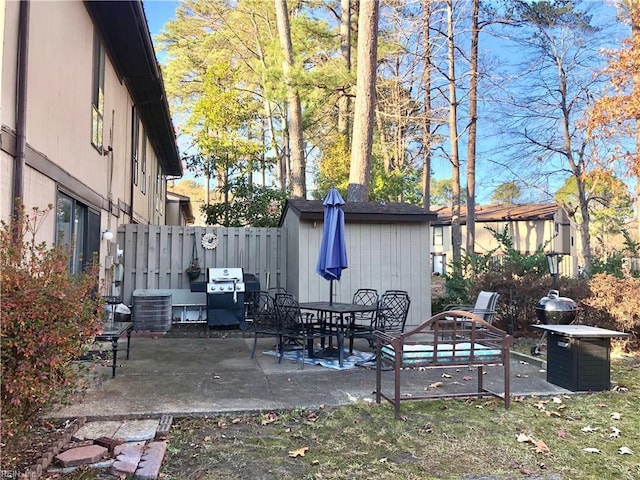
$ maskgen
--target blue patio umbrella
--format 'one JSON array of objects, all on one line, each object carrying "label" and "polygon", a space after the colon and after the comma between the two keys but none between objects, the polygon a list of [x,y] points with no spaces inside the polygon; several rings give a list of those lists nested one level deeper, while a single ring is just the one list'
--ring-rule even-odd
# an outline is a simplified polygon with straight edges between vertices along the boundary
[{"label": "blue patio umbrella", "polygon": [[331,188],[323,201],[324,209],[323,236],[316,269],[317,273],[330,282],[330,303],[333,299],[333,281],[341,278],[342,270],[348,267],[347,261],[345,237],[344,214],[342,207],[345,203],[339,192],[335,188]]}]

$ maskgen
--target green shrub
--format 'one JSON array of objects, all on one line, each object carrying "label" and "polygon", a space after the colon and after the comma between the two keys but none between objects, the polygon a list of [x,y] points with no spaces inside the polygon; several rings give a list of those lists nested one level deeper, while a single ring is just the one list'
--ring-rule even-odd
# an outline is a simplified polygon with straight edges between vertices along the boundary
[{"label": "green shrub", "polygon": [[4,438],[19,433],[36,422],[45,409],[59,403],[66,403],[83,388],[82,373],[72,361],[82,354],[88,341],[97,333],[101,320],[101,300],[97,298],[98,286],[97,262],[85,273],[76,277],[68,271],[70,254],[66,248],[36,243],[35,238],[38,227],[49,211],[35,211],[29,217],[23,212],[11,224],[1,223],[0,236],[1,317],[3,326],[0,331],[1,363],[1,399],[2,413],[0,432]]}]

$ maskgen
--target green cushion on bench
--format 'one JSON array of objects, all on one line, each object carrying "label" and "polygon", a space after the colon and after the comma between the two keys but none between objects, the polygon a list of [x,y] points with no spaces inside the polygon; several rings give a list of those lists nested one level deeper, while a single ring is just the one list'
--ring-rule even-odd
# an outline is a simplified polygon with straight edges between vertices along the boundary
[{"label": "green cushion on bench", "polygon": [[[432,344],[416,344],[404,345],[403,349],[402,364],[409,366],[417,364],[436,363],[452,363],[467,362],[471,360],[472,350],[472,344],[468,342],[463,342],[459,343],[443,343],[437,345],[437,352]],[[473,346],[473,360],[482,363],[486,363],[501,360],[501,349],[493,349],[484,345],[475,343]],[[391,345],[387,345],[382,348],[382,357],[391,361],[395,361],[395,350]]]}]

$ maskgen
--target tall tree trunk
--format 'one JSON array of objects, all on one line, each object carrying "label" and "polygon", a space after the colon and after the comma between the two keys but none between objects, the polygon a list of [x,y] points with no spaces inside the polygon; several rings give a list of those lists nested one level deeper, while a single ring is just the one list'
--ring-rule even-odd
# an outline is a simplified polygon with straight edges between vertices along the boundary
[{"label": "tall tree trunk", "polygon": [[424,116],[422,138],[423,160],[422,183],[423,206],[426,210],[430,210],[430,193],[431,171],[431,116],[432,112],[431,101],[431,71],[432,53],[430,39],[431,11],[431,0],[423,0],[423,56],[424,62],[423,79],[424,101]]},{"label": "tall tree trunk", "polygon": [[475,193],[476,159],[477,121],[478,68],[478,54],[479,32],[478,20],[479,8],[479,0],[473,0],[472,8],[471,45],[469,99],[469,123],[467,153],[467,177],[466,208],[467,212],[466,219],[466,250],[467,254],[472,254],[475,250]]},{"label": "tall tree trunk", "polygon": [[455,72],[455,51],[454,32],[453,9],[453,0],[447,0],[447,22],[448,68],[449,112],[450,160],[452,167],[452,217],[451,221],[452,243],[452,252],[454,267],[454,272],[458,274],[462,273],[459,269],[461,265],[461,237],[460,214],[460,164],[458,146],[457,109],[456,75]]},{"label": "tall tree trunk", "polygon": [[[340,50],[347,74],[351,71],[351,0],[341,0],[340,37]],[[346,139],[345,145],[349,146],[349,112],[350,102],[348,92],[348,86],[346,83],[338,101],[339,110],[338,113],[338,133]]]},{"label": "tall tree trunk", "polygon": [[358,26],[357,69],[357,80],[351,157],[349,183],[347,194],[347,201],[368,201],[369,192],[375,99],[375,93],[377,62],[377,36],[379,9],[379,0],[368,0],[360,2]]},{"label": "tall tree trunk", "polygon": [[302,128],[302,115],[300,98],[297,89],[293,84],[292,78],[293,58],[293,50],[290,31],[289,15],[286,0],[275,0],[277,27],[284,58],[283,63],[283,71],[287,92],[287,98],[289,114],[288,128],[291,160],[291,195],[295,198],[306,198],[306,164],[304,156],[304,148]]}]

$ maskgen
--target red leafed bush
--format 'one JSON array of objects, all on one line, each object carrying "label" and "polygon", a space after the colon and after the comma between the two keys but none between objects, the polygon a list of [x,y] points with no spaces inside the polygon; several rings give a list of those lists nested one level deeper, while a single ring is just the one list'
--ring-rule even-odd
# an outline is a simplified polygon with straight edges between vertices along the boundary
[{"label": "red leafed bush", "polygon": [[74,362],[84,351],[89,340],[97,333],[101,320],[99,313],[101,300],[98,295],[98,262],[86,272],[77,276],[69,272],[69,253],[67,248],[36,243],[35,237],[38,227],[49,211],[34,210],[30,215],[21,214],[11,225],[2,222],[0,232],[0,256],[1,300],[0,305],[1,327],[0,331],[1,379],[1,409],[0,432],[3,438],[19,433],[37,421],[44,410],[60,403],[66,403],[83,390],[82,373]]},{"label": "red leafed bush", "polygon": [[606,328],[610,328],[626,332],[631,335],[631,343],[637,344],[640,339],[640,278],[632,277],[619,278],[613,275],[602,273],[593,276],[589,281],[590,295],[582,301],[585,312],[585,318],[589,319],[591,324]]}]

